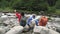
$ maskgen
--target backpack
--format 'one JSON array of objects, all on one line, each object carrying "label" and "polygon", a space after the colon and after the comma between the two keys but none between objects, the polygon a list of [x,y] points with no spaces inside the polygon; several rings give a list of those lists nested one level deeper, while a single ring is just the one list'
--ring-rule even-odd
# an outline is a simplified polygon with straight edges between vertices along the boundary
[{"label": "backpack", "polygon": [[22,17],[21,18],[20,25],[24,27],[26,24],[26,17],[24,16]]},{"label": "backpack", "polygon": [[40,26],[46,26],[48,19],[43,17],[42,17],[40,21]]}]

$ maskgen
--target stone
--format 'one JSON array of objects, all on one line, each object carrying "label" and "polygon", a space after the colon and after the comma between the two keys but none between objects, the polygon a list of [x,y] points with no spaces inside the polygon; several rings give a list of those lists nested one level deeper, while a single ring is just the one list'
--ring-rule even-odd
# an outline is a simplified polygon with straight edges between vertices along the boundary
[{"label": "stone", "polygon": [[4,34],[21,34],[24,28],[21,26],[16,26],[12,28],[11,27],[11,31],[10,29],[7,33]]}]

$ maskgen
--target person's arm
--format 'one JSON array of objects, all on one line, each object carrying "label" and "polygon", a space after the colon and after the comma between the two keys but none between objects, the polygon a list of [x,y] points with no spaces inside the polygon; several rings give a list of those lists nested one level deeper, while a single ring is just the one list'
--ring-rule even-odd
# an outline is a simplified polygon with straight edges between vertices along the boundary
[{"label": "person's arm", "polygon": [[18,13],[16,11],[15,15],[17,19],[18,17]]},{"label": "person's arm", "polygon": [[42,18],[43,17],[39,18],[38,25],[40,25],[40,23]]}]

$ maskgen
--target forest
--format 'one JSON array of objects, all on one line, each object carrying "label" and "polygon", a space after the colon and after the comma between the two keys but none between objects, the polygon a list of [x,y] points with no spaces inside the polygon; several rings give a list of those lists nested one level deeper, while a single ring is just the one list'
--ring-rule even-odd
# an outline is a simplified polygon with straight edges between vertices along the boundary
[{"label": "forest", "polygon": [[14,9],[25,12],[35,12],[35,13],[39,12],[44,11],[44,13],[49,14],[56,14],[60,15],[60,0],[0,0],[0,12],[4,11],[13,12]]}]

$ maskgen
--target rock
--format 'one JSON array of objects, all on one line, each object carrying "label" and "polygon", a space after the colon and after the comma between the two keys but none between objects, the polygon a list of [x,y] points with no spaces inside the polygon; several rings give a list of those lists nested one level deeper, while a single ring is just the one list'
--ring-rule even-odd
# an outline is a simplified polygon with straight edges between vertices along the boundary
[{"label": "rock", "polygon": [[55,21],[60,21],[60,18],[55,18]]},{"label": "rock", "polygon": [[5,30],[2,28],[0,28],[0,34],[5,34]]},{"label": "rock", "polygon": [[23,31],[28,31],[29,27],[27,24],[26,26],[25,26]]},{"label": "rock", "polygon": [[0,17],[2,18],[7,18],[8,16],[7,15],[3,15],[3,16]]},{"label": "rock", "polygon": [[57,28],[56,31],[60,33],[60,28]]},{"label": "rock", "polygon": [[21,26],[16,26],[14,27],[6,33],[4,34],[21,34],[21,32],[22,32],[24,28]]},{"label": "rock", "polygon": [[55,31],[42,26],[35,26],[33,32],[33,34],[38,34],[36,33],[41,34],[59,34],[59,33]]}]

